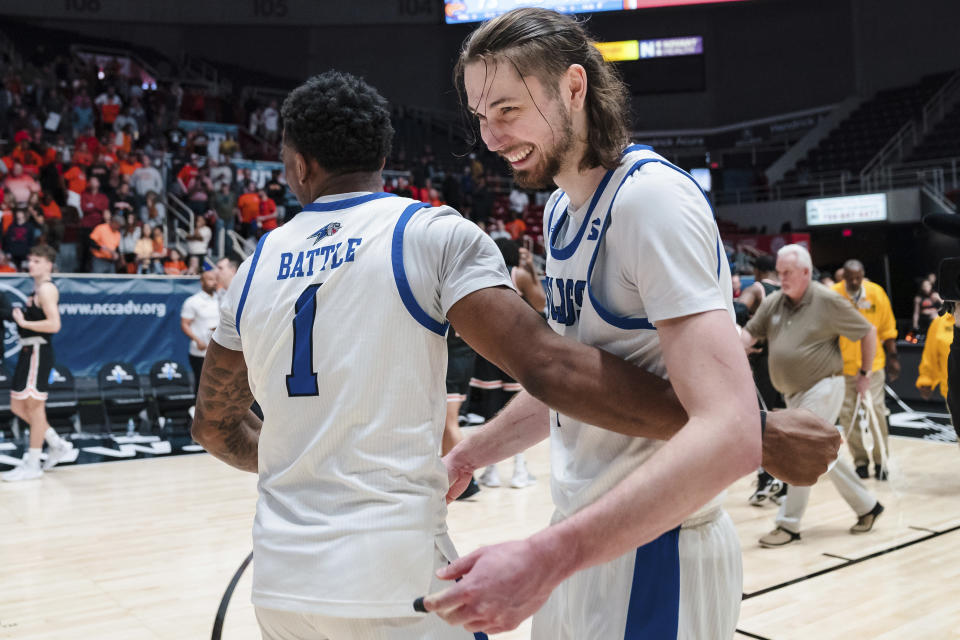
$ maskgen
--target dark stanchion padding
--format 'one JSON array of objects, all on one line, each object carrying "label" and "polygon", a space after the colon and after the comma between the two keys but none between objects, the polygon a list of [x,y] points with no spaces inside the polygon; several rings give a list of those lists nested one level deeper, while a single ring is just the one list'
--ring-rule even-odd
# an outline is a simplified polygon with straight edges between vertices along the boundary
[{"label": "dark stanchion padding", "polygon": [[174,360],[167,359],[156,362],[151,368],[149,375],[150,392],[154,404],[154,408],[157,418],[161,418],[165,429],[173,424],[189,425],[190,421],[188,409],[195,404],[195,395],[188,374],[189,368]]},{"label": "dark stanchion padding", "polygon": [[113,361],[102,366],[98,372],[97,379],[106,427],[108,431],[112,431],[112,426],[116,423],[123,424],[135,419],[147,406],[147,399],[141,388],[139,377],[132,363],[121,361]]},{"label": "dark stanchion padding", "polygon": [[74,375],[69,368],[60,363],[55,363],[51,370],[48,384],[46,408],[48,421],[53,428],[66,427],[78,433],[81,431],[81,423],[79,413],[79,402]]}]

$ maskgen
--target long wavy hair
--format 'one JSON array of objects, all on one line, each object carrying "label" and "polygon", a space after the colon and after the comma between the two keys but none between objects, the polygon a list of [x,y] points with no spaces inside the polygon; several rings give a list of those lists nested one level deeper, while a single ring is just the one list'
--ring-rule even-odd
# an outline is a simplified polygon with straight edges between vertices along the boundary
[{"label": "long wavy hair", "polygon": [[627,88],[615,67],[604,61],[591,36],[577,19],[553,11],[535,8],[521,8],[506,13],[481,25],[463,43],[454,72],[454,81],[464,104],[464,69],[468,64],[479,61],[489,63],[508,62],[522,78],[532,76],[541,81],[554,98],[559,98],[558,81],[571,65],[578,64],[585,68],[587,79],[586,110],[588,122],[587,149],[579,164],[580,170],[601,166],[609,170],[617,166],[623,149],[629,142],[629,127],[630,118]]}]

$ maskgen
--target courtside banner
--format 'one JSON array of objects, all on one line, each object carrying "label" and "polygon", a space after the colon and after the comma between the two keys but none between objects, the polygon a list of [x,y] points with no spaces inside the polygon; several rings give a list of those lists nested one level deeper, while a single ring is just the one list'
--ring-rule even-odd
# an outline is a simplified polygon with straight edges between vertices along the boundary
[{"label": "courtside banner", "polygon": [[[180,328],[180,311],[185,300],[200,289],[197,277],[56,275],[52,279],[60,291],[59,307],[62,323],[61,331],[53,336],[52,341],[57,362],[67,366],[75,376],[94,377],[102,364],[115,360],[131,361],[139,373],[146,373],[156,361],[170,358],[188,364],[188,340]],[[0,291],[15,308],[24,306],[34,286],[31,278],[19,275],[0,275]],[[4,321],[4,359],[8,370],[13,370],[19,350],[19,341],[16,323]]]}]

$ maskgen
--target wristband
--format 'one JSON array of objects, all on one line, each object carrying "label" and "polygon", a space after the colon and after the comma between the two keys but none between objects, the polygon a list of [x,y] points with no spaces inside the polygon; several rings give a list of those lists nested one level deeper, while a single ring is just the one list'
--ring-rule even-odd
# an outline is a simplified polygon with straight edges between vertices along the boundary
[{"label": "wristband", "polygon": [[764,410],[760,410],[761,432],[762,437],[765,432],[767,416],[767,412]]}]

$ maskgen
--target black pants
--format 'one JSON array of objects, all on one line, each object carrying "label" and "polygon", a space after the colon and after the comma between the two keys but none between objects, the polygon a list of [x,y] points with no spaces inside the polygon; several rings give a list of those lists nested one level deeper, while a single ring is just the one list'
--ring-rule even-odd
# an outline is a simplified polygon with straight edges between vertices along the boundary
[{"label": "black pants", "polygon": [[204,357],[199,357],[191,355],[190,354],[189,359],[191,367],[194,373],[194,386],[195,394],[198,393],[200,377],[204,359]]}]

